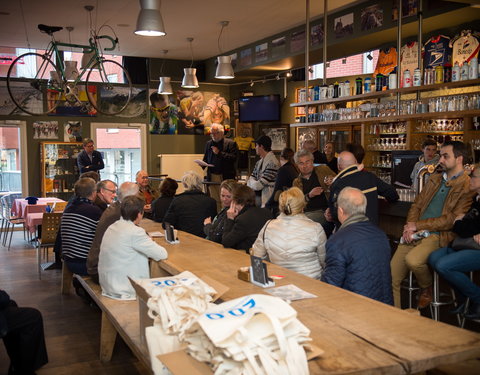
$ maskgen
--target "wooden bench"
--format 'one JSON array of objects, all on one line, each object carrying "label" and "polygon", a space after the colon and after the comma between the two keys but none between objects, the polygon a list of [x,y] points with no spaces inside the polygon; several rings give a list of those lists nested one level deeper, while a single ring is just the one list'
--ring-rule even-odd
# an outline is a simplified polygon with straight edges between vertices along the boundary
[{"label": "wooden bench", "polygon": [[112,356],[117,334],[119,334],[135,355],[147,369],[151,369],[150,361],[147,348],[141,344],[140,333],[140,324],[138,302],[135,300],[126,301],[116,300],[103,296],[101,292],[101,287],[97,284],[89,277],[84,277],[77,275],[72,276],[77,279],[96,303],[102,311],[100,354],[100,361],[105,362],[110,361]]}]

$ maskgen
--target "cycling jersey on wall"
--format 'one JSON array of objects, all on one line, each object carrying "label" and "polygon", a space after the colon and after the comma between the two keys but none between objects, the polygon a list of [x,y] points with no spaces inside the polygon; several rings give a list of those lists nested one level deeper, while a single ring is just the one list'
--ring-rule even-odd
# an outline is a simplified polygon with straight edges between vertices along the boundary
[{"label": "cycling jersey on wall", "polygon": [[446,64],[451,64],[452,50],[450,46],[450,37],[442,35],[438,35],[429,39],[424,46],[424,67],[433,67],[441,65],[443,66]]},{"label": "cycling jersey on wall", "polygon": [[374,77],[378,74],[388,75],[396,68],[397,64],[397,53],[396,48],[392,47],[387,51],[381,50],[379,56],[374,73]]},{"label": "cycling jersey on wall", "polygon": [[453,49],[452,62],[453,66],[457,61],[460,66],[466,61],[469,62],[473,57],[477,57],[480,49],[480,44],[478,38],[472,34],[469,30],[464,30],[459,37],[453,40]]},{"label": "cycling jersey on wall", "polygon": [[411,76],[413,76],[414,70],[420,67],[418,61],[418,42],[412,42],[404,45],[401,49],[401,72],[400,87],[403,87],[404,75],[405,70],[409,70]]}]

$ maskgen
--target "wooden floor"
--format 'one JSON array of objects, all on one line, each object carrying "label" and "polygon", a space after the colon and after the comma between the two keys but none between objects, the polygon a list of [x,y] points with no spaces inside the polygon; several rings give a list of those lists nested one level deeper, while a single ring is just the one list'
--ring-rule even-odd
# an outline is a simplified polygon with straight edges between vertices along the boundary
[{"label": "wooden floor", "polygon": [[[38,375],[113,374],[124,375],[148,374],[148,372],[134,356],[119,337],[117,340],[112,360],[109,364],[102,364],[99,360],[100,329],[101,313],[99,309],[88,305],[73,292],[67,296],[60,295],[61,270],[42,271],[42,280],[38,280],[36,269],[36,250],[24,241],[22,232],[15,232],[10,251],[0,245],[0,289],[6,290],[12,299],[16,300],[19,306],[27,306],[37,308],[43,315],[49,363],[38,371]],[[0,375],[7,374],[9,361],[4,346],[0,343]]]}]

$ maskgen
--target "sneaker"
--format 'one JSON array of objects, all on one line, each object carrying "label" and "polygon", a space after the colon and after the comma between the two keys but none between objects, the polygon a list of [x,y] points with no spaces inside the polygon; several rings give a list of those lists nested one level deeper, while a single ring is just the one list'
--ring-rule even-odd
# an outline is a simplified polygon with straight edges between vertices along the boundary
[{"label": "sneaker", "polygon": [[425,308],[429,306],[433,299],[432,292],[432,287],[430,286],[431,287],[421,289],[421,292],[418,300],[418,304],[417,309],[421,309]]},{"label": "sneaker", "polygon": [[469,319],[476,320],[480,319],[480,304],[478,303],[471,302],[467,312],[464,315],[465,318]]}]

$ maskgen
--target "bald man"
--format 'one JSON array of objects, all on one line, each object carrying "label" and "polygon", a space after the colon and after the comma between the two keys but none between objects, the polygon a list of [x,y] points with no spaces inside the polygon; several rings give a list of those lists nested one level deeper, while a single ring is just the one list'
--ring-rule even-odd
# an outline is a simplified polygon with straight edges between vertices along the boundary
[{"label": "bald man", "polygon": [[342,227],[329,238],[326,244],[326,252],[325,267],[322,277],[322,281],[387,304],[393,305],[393,300],[391,284],[390,261],[391,250],[386,234],[375,225],[371,223],[365,214],[367,209],[367,197],[358,189],[346,186],[339,194],[337,198],[337,215]]},{"label": "bald man", "polygon": [[381,195],[389,202],[393,202],[398,201],[399,197],[394,187],[386,183],[373,174],[364,170],[359,170],[356,158],[351,152],[343,151],[338,155],[338,161],[339,173],[330,187],[329,211],[326,216],[327,220],[335,222],[338,228],[341,224],[336,215],[335,205],[339,194],[342,189],[348,186],[358,188],[365,195],[367,200],[366,215],[373,224],[378,224],[378,196]]}]

